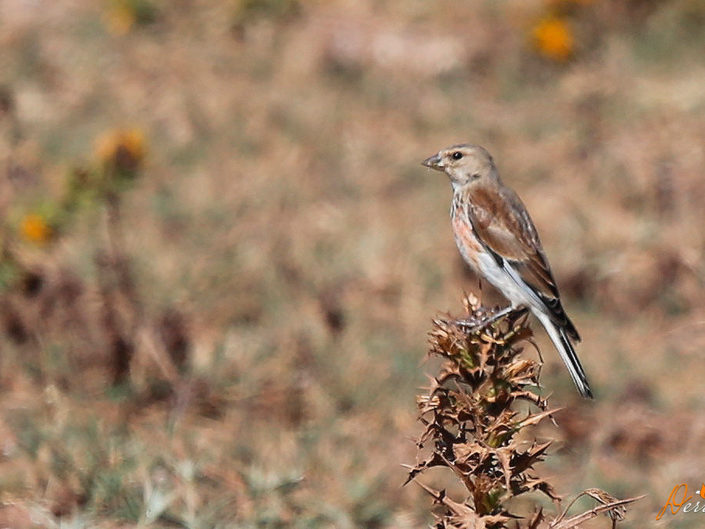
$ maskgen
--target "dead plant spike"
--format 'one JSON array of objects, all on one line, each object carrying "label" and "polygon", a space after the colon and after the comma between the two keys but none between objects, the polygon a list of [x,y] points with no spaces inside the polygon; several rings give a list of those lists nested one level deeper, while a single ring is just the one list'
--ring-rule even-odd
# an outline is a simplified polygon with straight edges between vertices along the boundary
[{"label": "dead plant spike", "polygon": [[423,395],[418,395],[419,420],[424,429],[417,441],[417,464],[409,467],[408,482],[414,480],[431,467],[444,467],[449,469],[466,491],[463,501],[449,498],[444,490],[439,491],[416,481],[432,498],[437,507],[434,513],[436,529],[499,529],[511,527],[518,529],[568,529],[605,512],[614,524],[625,517],[626,505],[638,499],[619,500],[599,489],[587,489],[577,497],[588,495],[602,505],[566,520],[567,509],[553,519],[548,519],[542,507],[537,505],[531,515],[524,517],[510,511],[513,499],[528,492],[538,491],[559,506],[560,499],[551,482],[537,472],[536,465],[547,457],[551,442],[539,442],[529,434],[536,425],[556,412],[538,392],[541,362],[519,355],[532,336],[525,311],[509,311],[498,317],[499,311],[485,308],[471,293],[464,298],[466,314],[462,319],[436,318],[430,333],[429,355],[439,356],[445,360]]}]

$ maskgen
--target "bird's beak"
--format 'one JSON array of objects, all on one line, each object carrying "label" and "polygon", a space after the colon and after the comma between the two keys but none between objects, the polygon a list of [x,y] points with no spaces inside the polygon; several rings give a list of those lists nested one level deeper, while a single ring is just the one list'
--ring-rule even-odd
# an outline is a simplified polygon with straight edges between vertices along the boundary
[{"label": "bird's beak", "polygon": [[444,168],[441,157],[437,154],[425,159],[422,163],[422,165],[437,170],[442,171]]}]

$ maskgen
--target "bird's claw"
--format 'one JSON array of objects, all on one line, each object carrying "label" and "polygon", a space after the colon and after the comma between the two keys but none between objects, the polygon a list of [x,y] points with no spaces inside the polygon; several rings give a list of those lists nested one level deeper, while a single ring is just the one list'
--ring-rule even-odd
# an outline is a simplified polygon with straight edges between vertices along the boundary
[{"label": "bird's claw", "polygon": [[510,314],[514,314],[518,317],[526,313],[528,309],[524,307],[516,308],[510,306],[495,313],[487,316],[483,319],[479,321],[476,319],[459,319],[455,320],[456,325],[460,326],[468,332],[475,332],[481,330],[489,325]]}]

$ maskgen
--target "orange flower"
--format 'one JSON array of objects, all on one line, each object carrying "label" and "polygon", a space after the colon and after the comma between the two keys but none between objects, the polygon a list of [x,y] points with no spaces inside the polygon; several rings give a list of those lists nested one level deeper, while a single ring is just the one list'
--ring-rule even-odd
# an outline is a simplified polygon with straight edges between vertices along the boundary
[{"label": "orange flower", "polygon": [[538,24],[531,30],[535,48],[544,56],[553,60],[560,61],[564,61],[568,59],[572,56],[574,49],[574,37],[571,27],[565,19],[553,15],[549,15],[538,22]]},{"label": "orange flower", "polygon": [[123,35],[127,34],[136,22],[136,14],[134,9],[128,3],[115,3],[105,12],[103,19],[104,23],[108,30],[108,32],[114,35]]},{"label": "orange flower", "polygon": [[143,161],[146,154],[146,144],[144,135],[142,131],[138,129],[131,129],[127,130],[117,130],[109,131],[97,139],[95,150],[97,158],[104,164],[109,165],[114,165],[117,169],[130,172],[135,171]]},{"label": "orange flower", "polygon": [[38,214],[26,214],[21,222],[20,231],[23,238],[28,241],[41,245],[45,244],[51,239],[53,232],[51,227],[43,216]]}]

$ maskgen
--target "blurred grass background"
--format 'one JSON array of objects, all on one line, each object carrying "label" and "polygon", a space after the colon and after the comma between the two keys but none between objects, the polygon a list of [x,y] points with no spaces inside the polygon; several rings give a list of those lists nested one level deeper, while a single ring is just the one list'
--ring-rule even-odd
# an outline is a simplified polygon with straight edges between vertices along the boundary
[{"label": "blurred grass background", "polygon": [[[0,2],[0,245],[0,527],[177,527],[412,528],[431,523],[429,499],[413,486],[403,487],[405,463],[414,463],[415,395],[432,367],[422,364],[431,318],[439,311],[461,311],[461,292],[478,286],[457,255],[447,216],[451,192],[444,177],[419,166],[421,160],[453,142],[478,142],[493,152],[505,181],[521,193],[539,229],[567,307],[584,338],[579,352],[597,392],[595,403],[581,402],[543,332],[536,333],[547,363],[542,381],[564,411],[544,435],[560,442],[546,464],[566,496],[590,486],[624,497],[647,493],[622,527],[701,527],[697,513],[654,519],[675,484],[705,481],[702,364],[705,343],[704,270],[705,136],[705,4],[697,0],[308,1],[302,0],[167,0],[61,1],[12,0]],[[502,302],[485,284],[482,295],[489,304]]]}]

